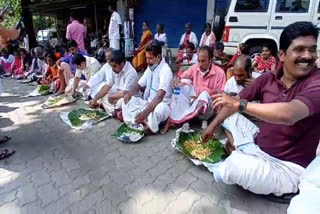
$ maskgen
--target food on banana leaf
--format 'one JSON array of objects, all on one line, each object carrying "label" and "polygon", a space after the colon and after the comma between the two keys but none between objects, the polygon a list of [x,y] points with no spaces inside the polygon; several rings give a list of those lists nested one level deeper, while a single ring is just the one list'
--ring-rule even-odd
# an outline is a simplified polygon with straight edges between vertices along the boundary
[{"label": "food on banana leaf", "polygon": [[200,160],[203,160],[208,157],[211,153],[211,149],[209,148],[205,148],[200,144],[194,141],[190,141],[192,140],[184,142],[184,148],[185,146],[186,150],[191,151],[191,155],[196,158]]},{"label": "food on banana leaf", "polygon": [[143,127],[136,127],[133,125],[132,125],[133,127],[131,127],[124,123],[125,124],[122,124],[112,136],[125,143],[135,143],[142,139],[144,135],[144,131]]},{"label": "food on banana leaf", "polygon": [[91,120],[95,122],[98,122],[109,117],[110,116],[106,113],[102,112],[98,110],[92,110],[80,108],[72,111],[68,114],[68,117],[70,121],[73,126],[78,127],[82,125],[88,121],[89,120]]},{"label": "food on banana leaf", "polygon": [[187,133],[181,132],[177,144],[176,144],[180,151],[184,153],[186,155],[191,158],[200,160],[204,162],[212,163],[216,163],[227,157],[227,153],[224,148],[224,147],[218,140],[214,139],[209,140],[206,144],[201,144],[201,135],[199,132],[195,132]]},{"label": "food on banana leaf", "polygon": [[115,137],[119,137],[124,133],[129,133],[144,134],[144,131],[142,130],[129,127],[128,125],[124,123],[124,124],[121,125],[117,130],[115,134],[112,135]]},{"label": "food on banana leaf", "polygon": [[65,95],[61,95],[50,99],[48,99],[48,103],[49,105],[53,105],[57,103],[63,99],[67,97]]}]

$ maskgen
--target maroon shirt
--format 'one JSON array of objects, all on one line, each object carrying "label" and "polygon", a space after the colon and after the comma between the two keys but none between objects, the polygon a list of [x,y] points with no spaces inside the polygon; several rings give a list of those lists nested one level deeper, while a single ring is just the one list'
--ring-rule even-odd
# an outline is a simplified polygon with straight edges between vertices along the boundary
[{"label": "maroon shirt", "polygon": [[250,86],[246,88],[239,94],[241,98],[249,101],[260,100],[261,103],[266,103],[289,102],[294,99],[302,102],[309,108],[310,116],[297,122],[293,126],[273,124],[267,122],[261,121],[260,126],[259,125],[260,131],[256,139],[256,143],[262,150],[270,155],[279,159],[292,162],[305,167],[315,158],[317,146],[318,146],[320,137],[320,70],[318,69],[313,70],[309,75],[298,81],[289,89],[287,90],[284,84],[280,79],[283,75],[283,71],[281,67],[276,74],[269,72],[261,76]]}]

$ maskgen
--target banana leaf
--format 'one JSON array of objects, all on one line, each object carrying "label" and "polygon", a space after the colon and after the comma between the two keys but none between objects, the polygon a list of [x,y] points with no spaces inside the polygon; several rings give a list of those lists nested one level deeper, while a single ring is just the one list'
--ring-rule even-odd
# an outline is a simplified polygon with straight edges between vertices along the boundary
[{"label": "banana leaf", "polygon": [[43,85],[39,86],[39,93],[43,96],[49,94],[50,90],[50,86],[48,85]]},{"label": "banana leaf", "polygon": [[28,97],[44,96],[50,93],[50,86],[46,85],[40,85],[36,87],[37,88],[32,91],[32,92],[25,96]]},{"label": "banana leaf", "polygon": [[65,94],[64,94],[57,96],[53,97],[49,97],[47,101],[42,106],[42,108],[47,109],[56,107],[72,103],[76,101],[78,99],[74,99],[72,96]]},{"label": "banana leaf", "polygon": [[81,108],[80,109],[76,109],[72,111],[68,114],[68,118],[73,126],[75,127],[79,127],[88,122],[88,121],[92,121],[93,123],[97,123],[101,121],[110,117],[107,113],[97,110],[93,110]]},{"label": "banana leaf", "polygon": [[127,124],[123,123],[116,131],[112,136],[125,143],[135,143],[137,142],[144,137],[144,132],[143,127],[129,127]]},{"label": "banana leaf", "polygon": [[[201,161],[209,163],[216,163],[226,158],[228,155],[223,146],[218,140],[214,139],[210,139],[206,144],[201,144],[203,148],[208,148],[211,150],[211,154]],[[190,149],[185,148],[184,143],[184,142],[188,141],[201,142],[201,134],[198,132],[193,132],[189,133],[181,132],[178,140],[176,145],[182,153],[183,153],[188,157],[192,159],[196,159],[198,158],[191,156],[192,150]]]}]

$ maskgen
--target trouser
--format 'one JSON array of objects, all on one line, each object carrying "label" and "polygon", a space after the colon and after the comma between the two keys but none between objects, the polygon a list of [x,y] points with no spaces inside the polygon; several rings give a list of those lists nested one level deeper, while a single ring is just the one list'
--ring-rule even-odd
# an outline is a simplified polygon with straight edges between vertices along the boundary
[{"label": "trouser", "polygon": [[112,48],[116,50],[120,50],[120,39],[111,39],[109,40],[110,42],[110,48]]},{"label": "trouser", "polygon": [[216,181],[221,181],[227,184],[237,184],[250,191],[257,194],[268,194],[272,193],[278,196],[287,193],[294,193],[298,191],[299,176],[306,170],[304,168],[294,163],[280,160],[269,155],[261,150],[254,142],[255,135],[258,133],[258,128],[250,121],[239,113],[236,113],[225,120],[222,126],[232,133],[236,150],[223,162],[214,170],[214,176]]}]

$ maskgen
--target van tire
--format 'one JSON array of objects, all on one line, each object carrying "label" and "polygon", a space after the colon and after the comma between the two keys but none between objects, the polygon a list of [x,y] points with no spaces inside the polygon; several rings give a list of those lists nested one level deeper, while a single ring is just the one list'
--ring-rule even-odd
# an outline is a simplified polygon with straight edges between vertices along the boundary
[{"label": "van tire", "polygon": [[212,26],[212,30],[214,33],[216,37],[216,41],[221,41],[223,35],[225,24],[225,15],[220,14],[216,14],[213,18]]}]

